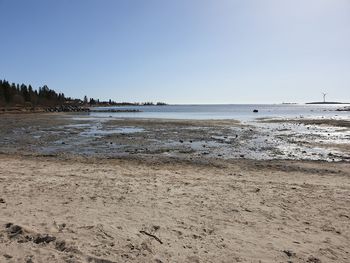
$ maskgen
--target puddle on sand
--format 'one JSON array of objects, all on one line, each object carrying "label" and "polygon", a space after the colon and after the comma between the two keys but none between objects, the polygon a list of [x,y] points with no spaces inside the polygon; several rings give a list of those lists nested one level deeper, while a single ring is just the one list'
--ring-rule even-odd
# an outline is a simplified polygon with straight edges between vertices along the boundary
[{"label": "puddle on sand", "polygon": [[113,134],[131,134],[136,133],[143,132],[146,131],[142,128],[134,127],[121,127],[110,129],[103,129],[100,127],[96,126],[92,126],[89,130],[81,132],[80,135],[85,136],[101,136]]}]

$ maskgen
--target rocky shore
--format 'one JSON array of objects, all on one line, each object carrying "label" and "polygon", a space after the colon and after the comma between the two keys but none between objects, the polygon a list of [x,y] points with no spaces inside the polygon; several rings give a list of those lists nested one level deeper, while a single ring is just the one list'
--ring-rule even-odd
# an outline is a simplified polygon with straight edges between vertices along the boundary
[{"label": "rocky shore", "polygon": [[59,105],[61,106],[49,107],[44,110],[47,112],[89,112],[90,110],[90,108],[89,107],[74,105]]},{"label": "rocky shore", "polygon": [[350,106],[345,107],[336,109],[336,111],[350,111]]},{"label": "rocky shore", "polygon": [[32,113],[53,112],[107,112],[112,113],[133,112],[141,112],[140,110],[134,109],[114,109],[116,108],[111,109],[105,108],[96,109],[93,107],[84,106],[78,105],[60,105],[58,106],[51,106],[43,107],[45,106],[31,107],[21,107],[23,106],[15,107],[1,107],[0,109],[0,113]]},{"label": "rocky shore", "polygon": [[0,113],[33,113],[54,112],[89,112],[90,108],[88,107],[76,105],[60,105],[58,106],[46,106],[26,107],[22,106],[2,107],[0,109]]}]

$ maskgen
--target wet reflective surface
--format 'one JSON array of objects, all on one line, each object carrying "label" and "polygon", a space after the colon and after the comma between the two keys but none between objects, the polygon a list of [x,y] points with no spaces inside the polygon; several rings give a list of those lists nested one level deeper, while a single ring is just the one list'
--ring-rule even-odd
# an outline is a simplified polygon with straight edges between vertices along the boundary
[{"label": "wet reflective surface", "polygon": [[218,158],[225,159],[246,158],[259,160],[264,159],[286,159],[309,160],[345,161],[350,160],[350,131],[347,121],[340,122],[333,119],[333,123],[327,122],[328,118],[316,124],[305,122],[305,118],[289,120],[279,119],[271,121],[266,119],[240,122],[229,120],[176,120],[154,119],[127,119],[108,117],[97,117],[86,115],[62,114],[53,115],[47,114],[39,115],[4,115],[0,117],[1,126],[0,133],[1,137],[0,146],[0,151],[4,153],[16,153],[52,155],[78,155],[114,158],[124,156],[146,157],[151,156],[182,158],[190,159],[203,158]]}]

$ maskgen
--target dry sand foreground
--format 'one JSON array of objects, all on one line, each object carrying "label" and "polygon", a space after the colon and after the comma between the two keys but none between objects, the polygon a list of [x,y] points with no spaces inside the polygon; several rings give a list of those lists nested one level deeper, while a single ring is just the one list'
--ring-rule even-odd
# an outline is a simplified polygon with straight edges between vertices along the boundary
[{"label": "dry sand foreground", "polygon": [[239,160],[229,163],[219,162],[215,165],[165,162],[153,163],[149,161],[80,159],[64,160],[53,158],[0,155],[0,262],[217,262],[350,262],[350,163],[340,163],[281,161],[262,162]]}]

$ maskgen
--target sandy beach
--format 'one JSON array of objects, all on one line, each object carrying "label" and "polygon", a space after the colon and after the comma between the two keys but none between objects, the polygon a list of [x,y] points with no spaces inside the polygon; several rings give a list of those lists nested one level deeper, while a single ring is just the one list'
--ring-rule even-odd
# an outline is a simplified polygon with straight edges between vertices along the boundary
[{"label": "sandy beach", "polygon": [[349,262],[350,232],[350,165],[346,163],[333,163],[286,161],[257,161],[241,160],[211,164],[181,162],[173,163],[127,160],[76,159],[64,160],[58,158],[0,155],[1,208],[0,221],[0,262],[296,262]]},{"label": "sandy beach", "polygon": [[[59,114],[43,114],[31,119],[26,116],[3,115],[1,119],[0,172],[0,262],[94,262],[98,263],[121,262],[350,262],[350,164],[346,158],[348,151],[346,126],[340,124],[340,130],[334,130],[337,126],[335,120],[332,126],[324,122],[330,135],[324,133],[321,126],[308,126],[312,131],[301,136],[293,130],[300,127],[292,122],[279,123],[265,131],[265,127],[247,125],[234,121],[108,120],[101,123]],[[315,144],[321,145],[325,151],[314,155],[305,151],[304,155],[283,155],[273,147],[282,142],[288,150],[296,145],[301,149],[307,136],[313,136]],[[251,149],[244,154],[258,156],[261,160],[241,157],[241,151],[248,141],[253,141]],[[260,140],[266,144],[255,144],[254,138],[258,138],[269,135],[270,141]],[[332,137],[338,145],[324,143],[324,135],[332,142]],[[343,157],[338,161],[333,161],[336,152]],[[314,149],[305,141],[304,148]],[[232,155],[229,148],[239,152]],[[278,159],[282,156],[289,159]]]}]

